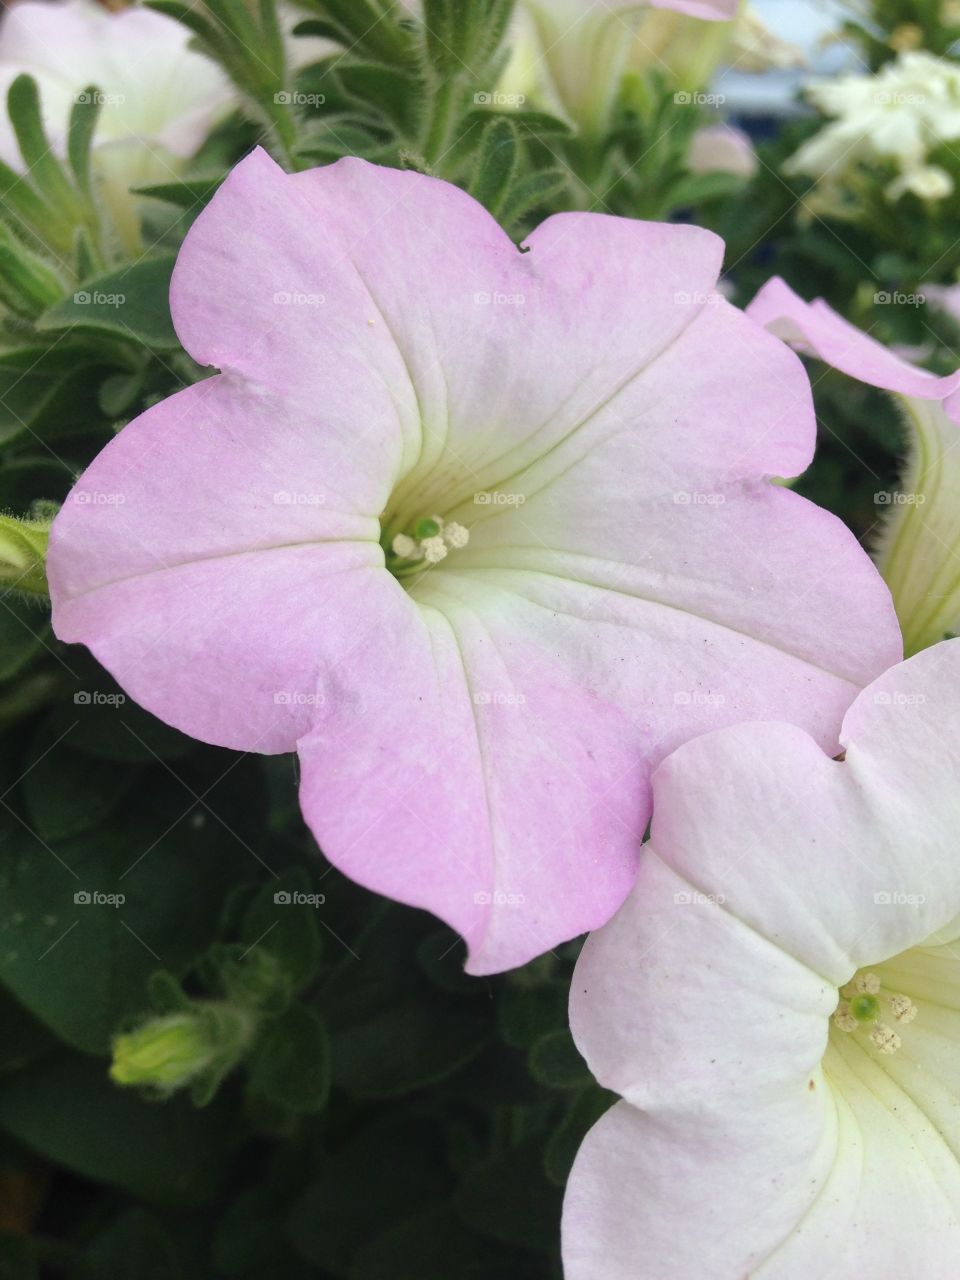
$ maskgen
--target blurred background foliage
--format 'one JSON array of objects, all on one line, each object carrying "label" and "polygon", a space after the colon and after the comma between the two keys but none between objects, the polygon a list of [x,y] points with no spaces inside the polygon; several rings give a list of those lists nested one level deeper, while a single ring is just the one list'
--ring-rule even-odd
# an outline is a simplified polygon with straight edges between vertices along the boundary
[{"label": "blurred background foliage", "polygon": [[[30,575],[54,505],[111,435],[155,400],[205,375],[178,346],[166,301],[179,241],[232,164],[259,140],[290,170],[351,155],[434,174],[469,189],[518,241],[546,214],[572,208],[701,222],[728,241],[726,289],[741,304],[774,272],[940,372],[960,365],[960,332],[947,310],[915,304],[925,285],[957,283],[960,198],[885,200],[883,173],[863,183],[857,218],[831,216],[810,206],[811,179],[784,175],[784,163],[822,123],[812,113],[750,122],[758,153],[750,173],[690,166],[694,135],[719,117],[706,89],[731,34],[710,33],[710,56],[625,65],[606,115],[575,119],[558,94],[540,101],[517,69],[512,0],[423,0],[423,17],[389,0],[303,0],[294,15],[266,0],[155,1],[231,78],[238,100],[177,174],[139,187],[137,242],[90,174],[99,85],[74,104],[63,152],[50,148],[34,80],[15,77],[7,101],[24,167],[0,166],[0,495],[7,589],[0,604],[0,1280],[323,1277],[347,1280],[551,1280],[559,1275],[558,1225],[563,1183],[582,1136],[611,1100],[591,1082],[566,1029],[566,1001],[577,943],[501,978],[464,978],[460,941],[427,915],[377,899],[328,867],[298,815],[294,759],[239,756],[185,739],[133,705],[85,652],[58,644]],[[818,458],[797,489],[841,516],[869,546],[879,516],[873,494],[894,484],[903,443],[893,409],[882,396],[811,364],[821,432]],[[949,57],[960,34],[956,7],[929,0],[879,0],[852,13],[843,37],[872,70],[890,62],[907,43]],[[296,41],[324,42],[306,63],[289,55]],[[945,145],[936,160],[960,179],[960,159]]]}]

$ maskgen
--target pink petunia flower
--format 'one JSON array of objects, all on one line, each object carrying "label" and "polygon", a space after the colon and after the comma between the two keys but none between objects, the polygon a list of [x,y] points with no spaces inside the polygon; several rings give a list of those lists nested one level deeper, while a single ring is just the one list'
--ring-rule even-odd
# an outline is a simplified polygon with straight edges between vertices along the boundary
[{"label": "pink petunia flower", "polygon": [[789,718],[831,749],[843,713],[860,687],[901,655],[889,594],[857,542],[835,518],[767,479],[804,470],[815,440],[809,386],[797,357],[715,293],[723,244],[704,230],[573,213],[548,218],[520,252],[477,202],[447,183],[354,160],[288,176],[259,150],[238,165],[188,234],[173,277],[172,315],[187,351],[223,371],[150,408],[111,442],[81,478],[52,529],[49,574],[57,635],[86,644],[140,704],[199,739],[242,750],[300,753],[302,808],[328,859],[362,885],[436,913],[466,937],[475,974],[512,967],[608,919],[630,890],[650,809],[649,772],[691,734],[746,719]]},{"label": "pink petunia flower", "polygon": [[958,722],[960,715],[960,642],[953,639],[896,666],[858,696],[843,722],[844,761],[831,760],[797,727],[773,723],[738,726],[692,740],[661,765],[654,778],[655,812],[636,887],[619,914],[585,943],[571,986],[573,1035],[599,1081],[623,1097],[589,1132],[571,1171],[564,1207],[563,1249],[566,1280],[802,1280],[895,1279],[952,1280],[960,1246],[960,864],[955,851],[960,817]]}]

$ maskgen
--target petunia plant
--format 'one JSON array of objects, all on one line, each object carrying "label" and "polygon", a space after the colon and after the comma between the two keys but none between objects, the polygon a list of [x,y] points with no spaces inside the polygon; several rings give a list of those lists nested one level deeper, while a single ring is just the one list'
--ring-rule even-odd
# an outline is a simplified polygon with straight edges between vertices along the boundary
[{"label": "petunia plant", "polygon": [[[954,1172],[951,1062],[953,733],[957,591],[955,202],[871,188],[868,217],[834,218],[783,165],[820,127],[810,113],[758,126],[714,73],[798,66],[774,5],[767,34],[749,7],[724,0],[108,0],[11,0],[0,18],[0,794],[0,1271],[13,1277],[389,1280],[645,1280],[648,1276],[952,1275]],[[865,38],[873,68],[914,44],[952,70],[950,5],[875,0]],[[924,117],[941,166],[949,118]]]}]

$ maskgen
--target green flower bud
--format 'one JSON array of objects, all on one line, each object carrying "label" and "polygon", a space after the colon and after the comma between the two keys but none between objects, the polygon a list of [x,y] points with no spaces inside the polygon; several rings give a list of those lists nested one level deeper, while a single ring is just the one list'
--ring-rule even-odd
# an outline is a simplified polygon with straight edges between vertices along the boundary
[{"label": "green flower bud", "polygon": [[48,592],[45,571],[45,560],[53,512],[44,510],[32,518],[20,519],[12,516],[0,515],[0,590],[13,589],[32,595],[46,596]]},{"label": "green flower bud", "polygon": [[170,1093],[211,1071],[221,1078],[239,1061],[251,1043],[257,1020],[248,1012],[236,1006],[211,1002],[204,1004],[197,1002],[191,1010],[154,1019],[132,1032],[118,1036],[114,1042],[110,1074],[115,1083],[127,1086],[151,1087],[163,1093]]}]

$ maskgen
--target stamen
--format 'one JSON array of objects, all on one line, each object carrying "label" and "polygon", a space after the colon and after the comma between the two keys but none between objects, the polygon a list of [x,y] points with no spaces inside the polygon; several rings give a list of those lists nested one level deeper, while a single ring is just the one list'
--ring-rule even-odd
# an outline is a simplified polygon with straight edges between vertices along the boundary
[{"label": "stamen", "polygon": [[857,1019],[849,1012],[849,1007],[846,1003],[842,1003],[838,1008],[834,1015],[834,1022],[837,1027],[845,1032],[849,1033],[857,1030],[860,1024]]},{"label": "stamen", "polygon": [[885,1024],[878,1023],[870,1033],[870,1040],[881,1053],[890,1056],[898,1051],[902,1043],[900,1036]]},{"label": "stamen", "polygon": [[442,537],[446,544],[452,549],[461,549],[468,544],[470,535],[466,527],[456,522],[452,522],[443,526]]},{"label": "stamen", "polygon": [[908,996],[897,993],[882,992],[882,979],[875,973],[867,972],[856,976],[840,990],[841,999],[833,1016],[833,1024],[846,1034],[869,1029],[869,1038],[873,1046],[881,1053],[888,1056],[897,1052],[902,1046],[901,1036],[888,1024],[879,1020],[884,1010],[888,1010],[894,1022],[901,1026],[909,1024],[917,1017],[918,1008]]},{"label": "stamen", "polygon": [[470,533],[466,527],[456,522],[446,523],[440,515],[419,518],[413,525],[411,533],[399,533],[393,536],[390,546],[391,553],[401,564],[391,565],[394,572],[401,576],[423,568],[436,565],[446,558],[449,551],[463,548],[469,543]]},{"label": "stamen", "polygon": [[916,1018],[918,1011],[917,1006],[906,996],[899,993],[890,997],[889,1004],[894,1017],[897,1022],[903,1024],[908,1024]]},{"label": "stamen", "polygon": [[400,533],[395,536],[392,542],[391,548],[394,554],[400,558],[405,559],[412,558],[417,549],[415,540],[407,534]]},{"label": "stamen", "polygon": [[419,545],[427,564],[436,564],[443,560],[448,554],[448,548],[442,536],[437,535],[423,538]]}]

